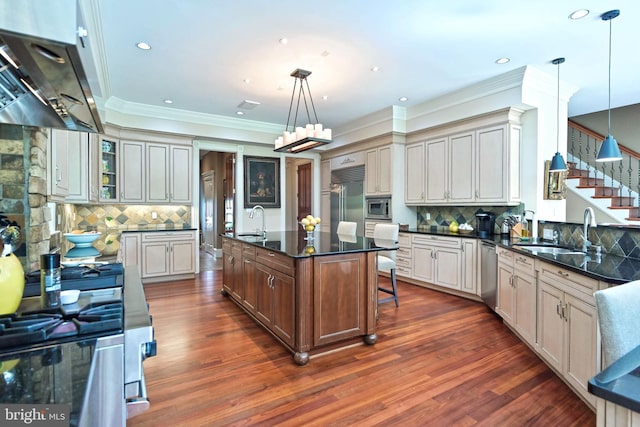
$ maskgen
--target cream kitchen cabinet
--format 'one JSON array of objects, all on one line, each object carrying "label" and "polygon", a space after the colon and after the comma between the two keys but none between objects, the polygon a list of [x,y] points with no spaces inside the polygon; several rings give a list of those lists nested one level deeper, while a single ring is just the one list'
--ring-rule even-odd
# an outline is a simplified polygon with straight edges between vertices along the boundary
[{"label": "cream kitchen cabinet", "polygon": [[550,263],[540,262],[537,264],[539,285],[538,294],[538,351],[542,358],[546,361],[588,402],[595,407],[595,397],[587,391],[588,380],[600,370],[600,344],[597,328],[597,314],[592,293],[599,288],[596,280],[558,267]]},{"label": "cream kitchen cabinet", "polygon": [[140,267],[142,265],[141,238],[141,233],[122,233],[120,239],[120,248],[118,258],[118,262],[122,263],[124,267],[132,266],[136,266]]},{"label": "cream kitchen cabinet", "polygon": [[156,281],[161,281],[174,279],[169,276],[192,276],[195,272],[195,260],[196,238],[195,231],[191,230],[183,231],[149,232],[142,233],[141,244],[141,273],[143,279],[147,279],[152,278]]},{"label": "cream kitchen cabinet", "polygon": [[119,147],[120,151],[120,155],[118,159],[119,165],[119,179],[120,189],[118,199],[120,203],[141,203],[145,202],[145,189],[146,177],[145,172],[147,168],[153,166],[146,163],[145,148],[145,143],[136,141],[120,141]]},{"label": "cream kitchen cabinet", "polygon": [[49,149],[48,164],[48,195],[51,200],[63,200],[69,194],[69,177],[68,175],[70,166],[68,156],[68,142],[71,132],[56,129],[52,129],[50,135],[48,149]]},{"label": "cream kitchen cabinet", "polygon": [[462,279],[461,290],[470,294],[474,294],[479,296],[478,277],[479,267],[478,240],[474,239],[462,238]]},{"label": "cream kitchen cabinet", "polygon": [[485,118],[448,126],[443,126],[420,134],[412,135],[408,140],[405,149],[405,204],[416,205],[428,204],[485,205],[489,203],[514,204],[520,202],[519,154],[520,138],[520,125],[511,121],[488,125],[492,121]]},{"label": "cream kitchen cabinet", "polygon": [[168,171],[169,177],[170,203],[185,204],[190,204],[192,201],[192,177],[193,173],[192,160],[192,147],[185,145],[170,145],[170,150],[169,167]]},{"label": "cream kitchen cabinet", "polygon": [[406,146],[406,195],[405,200],[407,204],[462,204],[475,202],[475,132],[466,132],[459,134],[428,139],[424,142]]},{"label": "cream kitchen cabinet", "polygon": [[145,201],[149,203],[191,203],[191,177],[192,173],[191,146],[183,146],[147,143],[146,148],[146,184]]},{"label": "cream kitchen cabinet", "polygon": [[413,258],[412,263],[412,278],[421,281],[452,289],[462,290],[462,248],[461,239],[423,234],[416,234],[412,236],[411,254]]},{"label": "cream kitchen cabinet", "polygon": [[89,170],[89,134],[85,132],[79,132],[51,129],[48,162],[48,197],[53,201],[85,202],[89,200],[88,188]]},{"label": "cream kitchen cabinet", "polygon": [[535,275],[534,258],[522,255],[503,248],[498,248],[498,304],[497,311],[506,323],[513,327],[520,337],[533,347],[536,345],[537,293],[537,285]]},{"label": "cream kitchen cabinet", "polygon": [[425,141],[426,183],[425,202],[429,204],[458,203],[474,202],[474,134],[471,132]]},{"label": "cream kitchen cabinet", "polygon": [[423,204],[425,200],[426,174],[425,159],[425,142],[419,142],[406,145],[405,168],[405,203],[409,205]]},{"label": "cream kitchen cabinet", "polygon": [[193,173],[192,148],[190,141],[176,139],[170,136],[146,134],[142,133],[110,129],[109,135],[101,137],[98,181],[101,186],[99,201],[104,203],[167,204],[192,204],[192,177]]},{"label": "cream kitchen cabinet", "polygon": [[399,277],[407,278],[411,277],[412,253],[412,238],[411,233],[407,233],[399,232],[398,249],[396,252],[396,275]]},{"label": "cream kitchen cabinet", "polygon": [[391,195],[392,189],[392,151],[391,146],[386,146],[367,150],[365,154],[365,196]]}]

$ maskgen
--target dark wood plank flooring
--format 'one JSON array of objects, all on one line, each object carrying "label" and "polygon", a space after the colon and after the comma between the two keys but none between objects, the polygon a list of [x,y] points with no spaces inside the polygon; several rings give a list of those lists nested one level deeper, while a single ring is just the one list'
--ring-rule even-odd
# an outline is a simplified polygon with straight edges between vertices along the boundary
[{"label": "dark wood plank flooring", "polygon": [[290,354],[233,303],[220,294],[222,271],[202,272],[195,280],[144,285],[153,318],[159,355],[144,362],[151,409],[127,421],[129,427],[154,426],[275,426],[396,426],[595,426],[595,414],[529,349],[523,344],[483,304],[399,282],[400,308],[389,302],[380,306],[379,339],[375,346],[359,346],[314,358],[305,368],[295,365]]}]

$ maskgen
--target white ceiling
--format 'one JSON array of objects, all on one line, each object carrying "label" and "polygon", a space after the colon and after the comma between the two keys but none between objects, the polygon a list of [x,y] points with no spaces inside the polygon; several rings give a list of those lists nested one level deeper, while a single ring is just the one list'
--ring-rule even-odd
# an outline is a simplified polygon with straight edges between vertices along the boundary
[{"label": "white ceiling", "polygon": [[[320,122],[334,128],[391,105],[411,106],[528,64],[556,77],[558,69],[550,62],[559,56],[567,59],[560,69],[561,79],[580,88],[569,102],[569,117],[607,109],[609,22],[600,20],[604,12],[620,8],[621,15],[613,21],[611,105],[615,107],[640,103],[640,57],[637,53],[640,40],[640,2],[636,0],[547,0],[525,1],[503,0],[408,0],[394,1],[372,0],[161,0],[95,0],[102,28],[103,60],[108,72],[103,89],[103,98],[115,97],[128,102],[164,106],[163,99],[174,100],[168,108],[236,118],[242,100],[260,101],[259,107],[244,111],[243,120],[285,124],[294,81],[290,74],[296,67],[313,71],[308,80]],[[579,8],[590,9],[590,15],[580,20],[570,20],[567,15]],[[134,45],[143,40],[153,47],[145,52]],[[493,62],[502,56],[512,60],[503,66]],[[402,95],[410,99],[406,102],[397,101]],[[289,40],[286,45],[278,43],[281,38]]]}]

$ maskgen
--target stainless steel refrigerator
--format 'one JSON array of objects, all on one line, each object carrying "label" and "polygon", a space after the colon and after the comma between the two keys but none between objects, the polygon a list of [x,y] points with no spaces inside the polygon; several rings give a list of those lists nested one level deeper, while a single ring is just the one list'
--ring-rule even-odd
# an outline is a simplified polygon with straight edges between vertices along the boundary
[{"label": "stainless steel refrigerator", "polygon": [[364,235],[365,198],[364,195],[364,166],[348,168],[332,171],[331,178],[331,194],[330,198],[331,218],[331,233],[336,233],[339,221],[351,221],[357,223],[357,235]]}]

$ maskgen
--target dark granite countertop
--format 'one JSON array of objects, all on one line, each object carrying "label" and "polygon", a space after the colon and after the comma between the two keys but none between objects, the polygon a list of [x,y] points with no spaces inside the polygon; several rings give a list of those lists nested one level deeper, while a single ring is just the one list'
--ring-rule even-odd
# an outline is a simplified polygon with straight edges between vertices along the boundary
[{"label": "dark granite countertop", "polygon": [[303,231],[276,231],[267,233],[267,238],[263,240],[262,236],[237,234],[227,233],[222,236],[236,239],[243,242],[251,244],[258,247],[263,247],[286,254],[288,256],[295,258],[329,255],[344,253],[363,252],[387,250],[390,248],[376,247],[373,239],[361,236],[357,236],[352,240],[340,240],[336,234],[325,232],[313,232],[314,238],[311,244],[306,240],[307,233]]},{"label": "dark granite countertop", "polygon": [[190,226],[180,227],[173,226],[169,227],[159,227],[156,225],[141,225],[130,228],[117,230],[121,233],[134,233],[145,232],[143,233],[152,232],[163,232],[186,231],[194,231],[199,229]]},{"label": "dark granite countertop", "polygon": [[492,242],[499,246],[520,252],[525,255],[532,256],[557,265],[566,269],[580,273],[597,280],[601,280],[611,284],[621,284],[640,279],[640,260],[631,258],[610,255],[603,253],[599,258],[592,254],[588,258],[584,255],[568,254],[533,253],[519,248],[519,245],[546,245],[553,246],[551,242],[543,241],[539,238],[536,242],[531,239],[522,242],[519,238],[509,239],[502,239],[499,235],[495,235],[491,238],[483,238],[475,234],[453,233],[440,227],[436,229],[415,229],[403,230],[402,232],[477,239]]},{"label": "dark granite countertop", "polygon": [[589,392],[606,400],[634,411],[640,413],[640,345],[633,350],[611,364],[608,368],[589,380],[588,385]]}]

